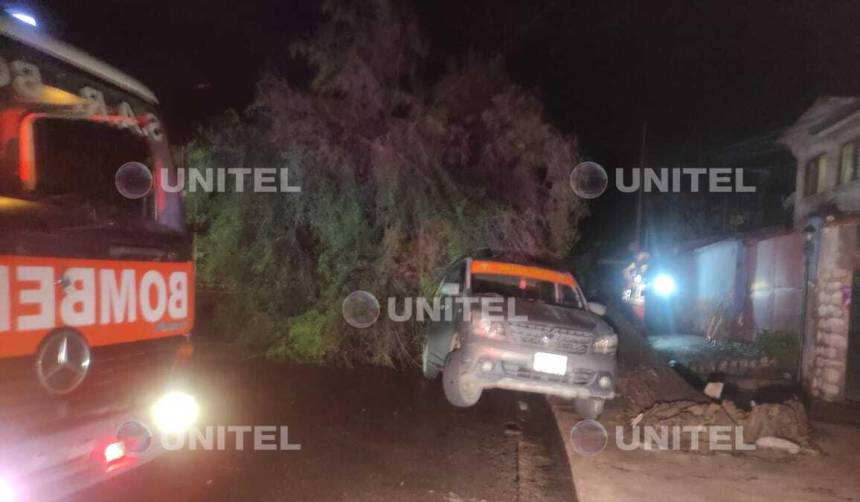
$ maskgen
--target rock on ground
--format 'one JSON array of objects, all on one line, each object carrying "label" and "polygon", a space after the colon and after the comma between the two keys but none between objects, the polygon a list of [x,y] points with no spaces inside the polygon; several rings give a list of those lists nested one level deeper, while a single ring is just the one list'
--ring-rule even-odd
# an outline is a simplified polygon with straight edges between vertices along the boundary
[{"label": "rock on ground", "polygon": [[756,439],[755,445],[760,448],[766,448],[782,450],[792,454],[797,454],[800,450],[800,446],[793,442],[784,439],[771,436],[766,436]]},{"label": "rock on ground", "polygon": [[[665,426],[742,426],[744,443],[751,444],[764,437],[775,437],[803,445],[808,444],[808,419],[803,405],[796,398],[782,403],[771,403],[758,405],[747,411],[739,409],[730,400],[719,403],[699,403],[688,401],[679,401],[656,404],[638,415],[633,419],[632,425],[641,427],[648,426],[656,427]],[[707,437],[707,432],[703,432],[702,441]],[[686,444],[682,448],[690,446]]]}]

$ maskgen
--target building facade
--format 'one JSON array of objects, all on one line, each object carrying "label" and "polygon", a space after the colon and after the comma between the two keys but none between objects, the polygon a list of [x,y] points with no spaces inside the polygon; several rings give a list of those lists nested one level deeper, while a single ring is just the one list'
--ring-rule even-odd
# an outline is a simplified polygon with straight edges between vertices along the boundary
[{"label": "building facade", "polygon": [[793,220],[795,230],[802,233],[805,241],[803,267],[805,280],[802,369],[803,383],[813,396],[829,401],[860,400],[860,277],[860,155],[860,98],[825,97],[819,99],[786,131],[781,140],[791,150],[798,163]]}]

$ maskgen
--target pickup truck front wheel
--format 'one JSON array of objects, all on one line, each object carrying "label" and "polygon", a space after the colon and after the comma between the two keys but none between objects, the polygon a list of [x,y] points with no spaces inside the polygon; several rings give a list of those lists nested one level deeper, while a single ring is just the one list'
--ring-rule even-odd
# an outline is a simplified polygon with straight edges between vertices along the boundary
[{"label": "pickup truck front wheel", "polygon": [[459,351],[454,351],[450,356],[443,372],[443,389],[446,397],[451,404],[458,407],[470,407],[476,404],[480,399],[482,392],[482,388],[474,381],[473,377],[466,373],[463,368],[461,354]]},{"label": "pickup truck front wheel", "polygon": [[430,352],[429,341],[425,340],[423,344],[422,357],[422,372],[425,378],[430,379],[435,379],[439,373],[439,369],[435,366],[431,360],[432,356]]},{"label": "pickup truck front wheel", "polygon": [[583,419],[597,419],[602,413],[604,408],[605,400],[598,398],[577,398],[573,403],[575,412]]}]

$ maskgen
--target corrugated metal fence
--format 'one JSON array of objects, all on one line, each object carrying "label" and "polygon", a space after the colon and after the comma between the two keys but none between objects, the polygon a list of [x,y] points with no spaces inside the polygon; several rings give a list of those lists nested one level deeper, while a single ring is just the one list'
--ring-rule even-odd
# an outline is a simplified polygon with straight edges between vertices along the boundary
[{"label": "corrugated metal fence", "polygon": [[730,338],[742,341],[750,341],[762,330],[782,330],[799,332],[802,315],[802,295],[804,260],[802,234],[793,232],[776,235],[750,236],[727,239],[682,252],[675,256],[673,269],[679,286],[678,296],[673,303],[674,330],[681,333],[709,335],[719,338]]}]

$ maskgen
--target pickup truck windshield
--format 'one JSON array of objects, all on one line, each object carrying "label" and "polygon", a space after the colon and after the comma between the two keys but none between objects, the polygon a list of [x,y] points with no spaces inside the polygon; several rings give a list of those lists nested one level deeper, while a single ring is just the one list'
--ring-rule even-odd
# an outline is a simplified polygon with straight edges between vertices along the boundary
[{"label": "pickup truck windshield", "polygon": [[570,308],[583,309],[584,307],[581,297],[574,288],[553,282],[521,277],[490,274],[473,274],[471,286],[472,294],[497,294],[507,298],[512,297],[540,301],[546,303]]}]

